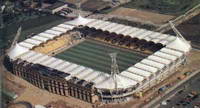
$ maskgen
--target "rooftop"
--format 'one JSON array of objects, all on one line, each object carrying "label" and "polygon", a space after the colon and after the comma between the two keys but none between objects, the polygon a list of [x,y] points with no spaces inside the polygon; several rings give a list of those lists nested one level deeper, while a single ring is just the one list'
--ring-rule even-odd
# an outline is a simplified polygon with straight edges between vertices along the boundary
[{"label": "rooftop", "polygon": [[67,4],[64,3],[62,2],[57,2],[48,7],[46,8],[52,10],[62,6]]}]

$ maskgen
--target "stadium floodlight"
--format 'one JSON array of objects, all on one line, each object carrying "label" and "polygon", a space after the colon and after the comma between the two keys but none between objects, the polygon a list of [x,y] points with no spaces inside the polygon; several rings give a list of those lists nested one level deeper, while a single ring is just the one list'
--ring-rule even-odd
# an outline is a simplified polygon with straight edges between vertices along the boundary
[{"label": "stadium floodlight", "polygon": [[10,48],[9,47],[8,52],[13,49],[15,45],[16,45],[19,38],[21,34],[22,27],[20,26],[17,31],[16,36],[15,36]]},{"label": "stadium floodlight", "polygon": [[[178,30],[175,26],[172,21],[169,21],[169,23],[171,27],[176,34],[176,36],[181,38],[183,41],[184,43],[185,41],[185,43],[190,45],[191,43],[191,42],[186,40]],[[188,58],[187,60],[185,56],[185,62],[183,63],[187,64],[188,60]]]},{"label": "stadium floodlight", "polygon": [[81,16],[81,0],[76,0],[76,4],[78,12],[78,16]]},{"label": "stadium floodlight", "polygon": [[172,21],[169,21],[169,23],[172,29],[177,36],[178,37],[180,37],[185,43],[190,44],[190,42],[185,39],[175,26]]},{"label": "stadium floodlight", "polygon": [[119,70],[117,63],[116,56],[117,58],[117,53],[111,53],[109,54],[112,60],[111,69],[111,76],[113,79],[115,83],[115,89],[117,89],[117,82],[116,75],[120,73]]},{"label": "stadium floodlight", "polygon": [[4,26],[4,25],[3,22],[4,24],[3,19],[3,13],[5,9],[5,5],[3,5],[2,7],[1,5],[0,14],[0,28],[3,28]]}]

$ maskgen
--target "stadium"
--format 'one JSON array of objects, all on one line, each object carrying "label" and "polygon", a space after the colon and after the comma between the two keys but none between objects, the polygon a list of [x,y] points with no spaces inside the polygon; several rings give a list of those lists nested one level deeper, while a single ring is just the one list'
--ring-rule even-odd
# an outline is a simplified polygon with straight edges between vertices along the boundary
[{"label": "stadium", "polygon": [[71,96],[85,101],[91,103],[101,102],[105,103],[126,101],[133,98],[135,94],[144,92],[173,74],[180,65],[184,64],[191,49],[190,45],[183,37],[169,35],[129,26],[124,25],[102,20],[85,18],[79,16],[73,20],[65,22],[36,35],[21,42],[15,44],[9,51],[4,60],[4,64],[7,69],[15,75],[24,79],[39,88],[49,91],[49,92],[65,96]]}]

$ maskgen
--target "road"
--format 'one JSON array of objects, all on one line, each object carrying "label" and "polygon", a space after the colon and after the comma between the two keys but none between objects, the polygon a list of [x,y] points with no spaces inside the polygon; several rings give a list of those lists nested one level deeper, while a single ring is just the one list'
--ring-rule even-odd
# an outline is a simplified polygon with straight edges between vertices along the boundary
[{"label": "road", "polygon": [[[199,89],[200,83],[200,72],[198,71],[197,70],[197,74],[194,75],[194,76],[190,78],[186,81],[181,84],[171,91],[165,95],[161,97],[160,98],[159,100],[152,103],[151,103],[150,107],[153,108],[167,108],[178,107],[180,106],[176,105],[180,100],[181,102],[181,99],[185,98],[187,94],[188,95],[191,91],[195,91],[200,92],[200,87]],[[167,105],[161,105],[162,102],[167,101],[165,100],[170,100],[169,104],[168,102]],[[191,108],[193,107],[195,102],[194,102],[189,105],[185,107],[189,108],[187,107]],[[179,95],[178,91],[179,91],[182,90],[185,92],[183,94]]]}]

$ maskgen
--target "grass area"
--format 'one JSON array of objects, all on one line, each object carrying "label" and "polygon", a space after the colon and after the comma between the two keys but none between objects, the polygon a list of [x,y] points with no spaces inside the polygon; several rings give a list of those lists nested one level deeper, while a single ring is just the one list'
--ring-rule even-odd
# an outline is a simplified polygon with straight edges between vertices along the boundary
[{"label": "grass area", "polygon": [[145,58],[147,56],[142,55],[132,51],[126,51],[122,49],[114,48],[108,46],[101,43],[99,43],[89,40],[87,40],[83,42],[61,53],[56,55],[56,57],[61,59],[65,60],[78,64],[91,68],[95,70],[101,71],[103,72],[110,73],[111,69],[111,59],[109,55],[109,53],[111,53],[115,52],[118,54],[117,57],[117,61],[119,68],[120,72],[127,69],[129,67]]},{"label": "grass area", "polygon": [[100,0],[87,0],[86,2],[82,3],[81,8],[86,11],[89,11],[94,12],[98,10],[100,10],[107,7],[111,7],[109,6],[109,2],[107,2]]},{"label": "grass area", "polygon": [[132,0],[129,2],[116,7],[101,11],[101,13],[107,14],[119,8],[120,7],[130,8],[144,10],[153,11],[157,13],[173,15],[179,15],[184,13],[193,7],[199,4],[200,2],[200,0]]},{"label": "grass area", "polygon": [[133,8],[139,9],[150,10],[155,11],[162,14],[169,14],[176,15],[185,13],[186,11],[190,9],[196,5],[200,3],[200,0],[131,0],[131,2],[127,3],[121,6],[124,6],[122,7]]}]

